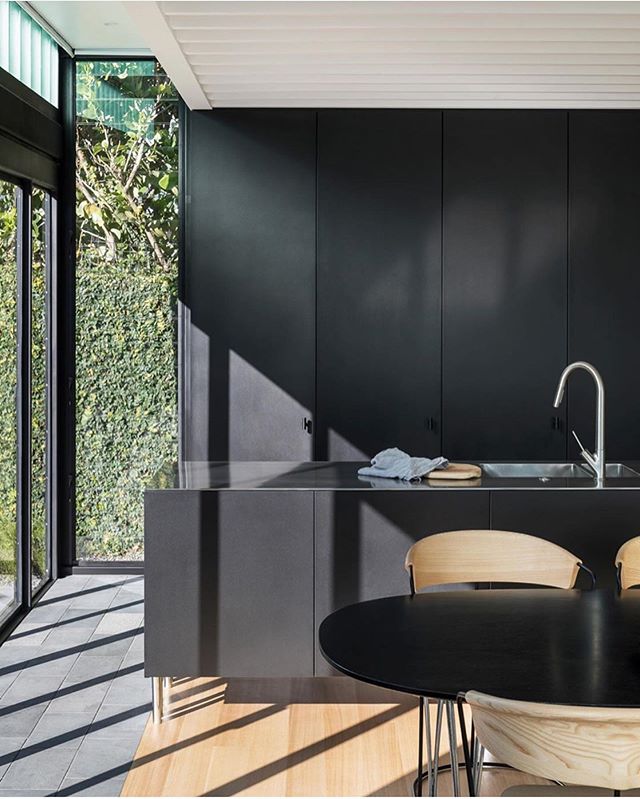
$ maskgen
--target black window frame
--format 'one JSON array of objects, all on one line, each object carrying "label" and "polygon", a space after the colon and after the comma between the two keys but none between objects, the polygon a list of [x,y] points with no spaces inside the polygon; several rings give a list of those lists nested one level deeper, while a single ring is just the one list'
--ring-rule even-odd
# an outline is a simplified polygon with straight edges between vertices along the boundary
[{"label": "black window frame", "polygon": [[[16,402],[17,448],[16,571],[20,586],[16,606],[4,616],[0,625],[0,643],[5,639],[59,575],[58,540],[58,455],[59,351],[57,346],[58,338],[59,310],[56,306],[60,276],[58,250],[61,241],[58,209],[61,202],[60,177],[64,170],[62,112],[0,67],[0,179],[19,187],[16,260],[17,272],[17,393]],[[48,340],[45,352],[47,375],[47,404],[48,420],[46,431],[47,460],[46,469],[47,486],[46,511],[48,519],[47,576],[34,591],[32,587],[31,563],[31,405],[32,221],[32,193],[35,188],[45,191],[45,277],[49,293],[46,310]]]},{"label": "black window frame", "polygon": [[[76,63],[85,62],[158,61],[153,55],[130,55],[101,53],[79,55],[61,60],[61,82],[59,95],[64,129],[65,162],[73,167],[65,169],[61,185],[66,246],[63,250],[65,281],[64,291],[65,299],[61,311],[64,315],[64,327],[60,328],[63,338],[65,372],[61,379],[62,393],[59,401],[64,417],[59,428],[64,439],[61,449],[61,472],[65,477],[60,486],[59,502],[61,507],[59,531],[59,576],[74,574],[144,574],[144,561],[95,561],[78,559],[76,547],[76,423],[76,319],[75,286],[76,264],[75,260],[76,202],[75,172],[76,156]],[[182,98],[178,96],[178,231],[178,288],[177,337],[178,389],[177,393],[178,451],[175,455],[180,458],[183,436],[183,316],[182,311],[184,263],[183,233],[184,217],[185,135],[186,107]]]},{"label": "black window frame", "polygon": [[[79,561],[76,557],[75,499],[76,333],[75,299],[76,165],[76,63],[82,61],[154,61],[151,55],[96,54],[72,57],[59,47],[59,104],[57,108],[0,67],[0,177],[20,187],[22,191],[20,234],[23,244],[19,254],[18,357],[18,473],[19,487],[17,567],[21,581],[19,603],[0,623],[0,643],[5,639],[56,579],[72,574],[113,573],[141,574],[144,569],[144,561]],[[48,335],[47,361],[48,378],[47,468],[49,540],[48,555],[48,577],[33,593],[31,586],[31,495],[31,340],[31,194],[34,187],[46,190],[49,219],[47,228]],[[183,301],[185,144],[186,106],[178,97],[179,130],[178,139],[179,222],[177,343],[178,351],[178,458],[182,447],[183,411]]]},{"label": "black window frame", "polygon": [[[0,624],[0,643],[28,612],[33,605],[50,586],[57,575],[55,523],[52,500],[55,493],[53,460],[55,456],[55,435],[51,423],[47,424],[46,443],[48,448],[46,473],[47,483],[46,512],[48,519],[47,576],[34,592],[32,588],[31,525],[32,415],[31,373],[32,255],[32,194],[34,189],[42,189],[45,193],[46,233],[47,241],[45,251],[45,280],[50,288],[55,283],[56,273],[55,245],[56,237],[56,199],[49,190],[33,180],[18,177],[0,168],[0,180],[11,184],[21,191],[17,196],[18,222],[16,248],[17,305],[16,344],[17,351],[16,412],[17,436],[16,459],[17,486],[16,527],[17,544],[16,555],[16,576],[19,581],[18,601],[15,608],[3,618]],[[55,402],[56,374],[51,319],[53,308],[49,297],[47,310],[48,342],[45,353],[48,376],[46,404],[51,421]]]}]

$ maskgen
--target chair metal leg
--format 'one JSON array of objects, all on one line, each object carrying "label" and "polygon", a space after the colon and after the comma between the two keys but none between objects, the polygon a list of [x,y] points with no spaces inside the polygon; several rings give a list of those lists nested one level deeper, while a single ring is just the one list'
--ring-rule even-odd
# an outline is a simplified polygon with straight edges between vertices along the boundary
[{"label": "chair metal leg", "polygon": [[162,677],[152,677],[152,719],[154,724],[159,724],[162,722],[164,699],[164,682]]},{"label": "chair metal leg", "polygon": [[478,761],[479,749],[480,745],[479,740],[475,734],[475,728],[472,722],[470,741],[470,749],[472,761],[472,774],[475,785],[477,783],[478,769],[479,764]]},{"label": "chair metal leg", "polygon": [[482,779],[484,768],[485,747],[478,743],[477,768],[474,783],[475,781],[475,792],[476,796],[480,796]]},{"label": "chair metal leg", "polygon": [[449,735],[450,758],[452,783],[454,796],[460,796],[459,772],[457,748],[457,729],[454,710],[454,703],[451,701],[447,701],[446,706],[447,720]]}]

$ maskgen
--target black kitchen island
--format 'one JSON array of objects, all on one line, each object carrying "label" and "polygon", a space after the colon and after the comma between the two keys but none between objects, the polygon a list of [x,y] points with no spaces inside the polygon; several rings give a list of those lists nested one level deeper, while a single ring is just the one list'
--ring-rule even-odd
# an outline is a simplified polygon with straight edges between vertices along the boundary
[{"label": "black kitchen island", "polygon": [[600,486],[592,479],[482,478],[471,481],[423,481],[416,483],[358,477],[359,462],[184,462],[163,468],[145,494],[145,674],[154,677],[166,676],[283,677],[332,674],[317,648],[317,629],[328,613],[353,602],[408,592],[408,578],[404,568],[404,555],[415,541],[429,534],[456,529],[504,529],[542,536],[570,550],[595,572],[598,586],[615,586],[614,558],[619,545],[640,532],[640,478],[608,479]]}]

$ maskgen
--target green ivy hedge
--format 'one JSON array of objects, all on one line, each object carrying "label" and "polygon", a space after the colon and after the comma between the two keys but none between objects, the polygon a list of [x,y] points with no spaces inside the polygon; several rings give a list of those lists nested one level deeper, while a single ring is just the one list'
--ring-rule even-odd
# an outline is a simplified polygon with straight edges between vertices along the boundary
[{"label": "green ivy hedge", "polygon": [[76,310],[76,347],[77,369],[76,402],[76,474],[77,556],[82,559],[140,559],[143,554],[143,492],[150,479],[164,462],[175,460],[177,448],[177,361],[176,332],[177,284],[175,271],[160,271],[143,250],[109,262],[90,249],[79,255],[77,267]]},{"label": "green ivy hedge", "polygon": [[16,483],[17,421],[16,417],[17,339],[17,278],[15,250],[16,246],[17,211],[15,200],[15,186],[0,180],[0,444],[0,582],[15,574],[16,540],[16,508],[17,498]]}]

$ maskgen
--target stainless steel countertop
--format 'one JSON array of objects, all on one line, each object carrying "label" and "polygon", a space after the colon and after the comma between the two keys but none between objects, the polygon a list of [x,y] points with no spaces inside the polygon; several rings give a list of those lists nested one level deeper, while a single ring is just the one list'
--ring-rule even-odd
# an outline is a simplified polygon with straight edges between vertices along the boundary
[{"label": "stainless steel countertop", "polygon": [[[640,478],[608,479],[600,487],[594,479],[550,479],[544,482],[538,478],[522,478],[512,479],[483,477],[469,481],[424,480],[412,483],[384,478],[361,478],[356,471],[369,462],[254,462],[246,461],[224,462],[203,462],[185,461],[165,465],[148,485],[147,490],[244,490],[381,491],[524,490],[603,490],[640,489]],[[640,471],[640,461],[625,461],[626,465]]]}]

